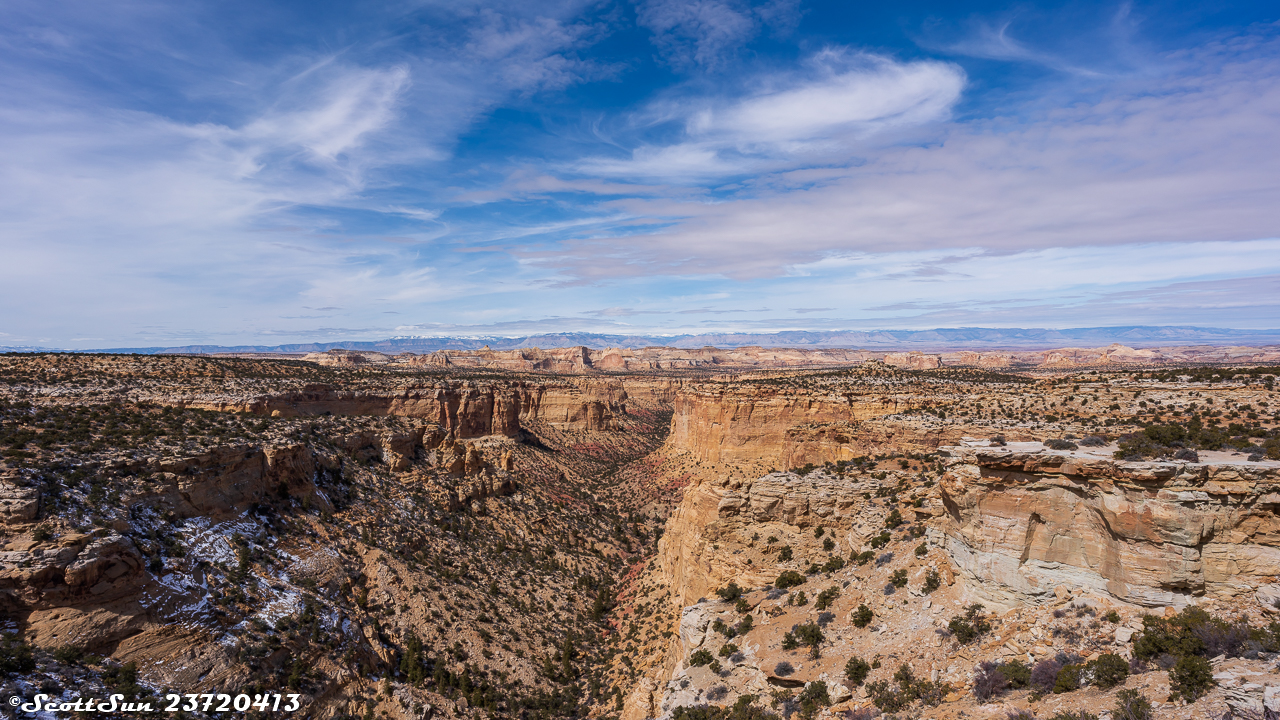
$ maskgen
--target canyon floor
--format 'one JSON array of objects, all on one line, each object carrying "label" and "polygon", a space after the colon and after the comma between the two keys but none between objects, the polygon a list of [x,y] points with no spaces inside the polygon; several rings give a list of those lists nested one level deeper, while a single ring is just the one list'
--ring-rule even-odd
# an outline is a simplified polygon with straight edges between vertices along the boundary
[{"label": "canyon floor", "polygon": [[980,354],[727,353],[567,352],[378,358],[338,352],[303,359],[69,354],[0,354],[0,693],[73,700],[119,694],[162,710],[167,693],[296,693],[305,718],[872,718],[1264,718],[1280,710],[1280,421],[1280,396],[1269,350],[1232,353],[1164,350],[1160,357],[1110,349],[1042,354],[1035,364]]}]

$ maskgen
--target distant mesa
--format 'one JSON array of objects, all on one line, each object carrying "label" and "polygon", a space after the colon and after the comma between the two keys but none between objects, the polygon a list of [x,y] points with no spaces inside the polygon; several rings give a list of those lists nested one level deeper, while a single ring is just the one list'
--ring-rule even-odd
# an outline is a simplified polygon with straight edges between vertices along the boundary
[{"label": "distant mesa", "polygon": [[685,349],[670,347],[616,348],[594,349],[583,346],[565,348],[493,350],[487,345],[477,350],[441,350],[420,355],[405,352],[392,356],[381,352],[337,349],[303,355],[302,359],[333,367],[398,364],[442,368],[479,368],[495,370],[568,374],[620,372],[672,371],[702,369],[732,371],[736,370],[841,367],[875,361],[910,370],[927,370],[945,367],[1072,369],[1116,365],[1150,365],[1198,363],[1263,363],[1280,361],[1280,348],[1194,346],[1138,349],[1118,344],[1097,348],[1061,348],[1039,351],[982,352],[967,350],[943,353],[907,352],[883,352],[834,348],[820,349],[749,347]]}]

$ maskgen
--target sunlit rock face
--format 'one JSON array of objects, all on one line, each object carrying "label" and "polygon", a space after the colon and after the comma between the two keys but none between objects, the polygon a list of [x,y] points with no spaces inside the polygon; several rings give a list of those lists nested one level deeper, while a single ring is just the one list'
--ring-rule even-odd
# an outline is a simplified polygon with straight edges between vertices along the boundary
[{"label": "sunlit rock face", "polygon": [[1120,462],[1096,453],[1047,451],[1037,443],[1016,443],[1007,448],[950,448],[949,468],[941,483],[946,514],[939,532],[953,562],[978,595],[1005,607],[1051,600],[1057,587],[1091,589],[1137,605],[1182,607],[1200,597],[1224,598],[1251,591],[1280,572],[1280,522],[1275,511],[1280,501],[1280,467],[1275,463]]}]

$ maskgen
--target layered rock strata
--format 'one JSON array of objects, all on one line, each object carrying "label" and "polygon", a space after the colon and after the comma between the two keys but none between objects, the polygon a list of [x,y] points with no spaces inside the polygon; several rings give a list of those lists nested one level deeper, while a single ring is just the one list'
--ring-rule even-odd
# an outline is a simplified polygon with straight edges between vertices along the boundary
[{"label": "layered rock strata", "polygon": [[1122,462],[1098,455],[1046,450],[1036,442],[1005,448],[948,448],[948,471],[940,484],[946,513],[937,533],[959,573],[979,596],[1004,607],[1048,601],[1059,586],[1088,589],[1140,606],[1184,606],[1201,597],[1224,598],[1252,591],[1280,573],[1280,462],[1248,463]]}]

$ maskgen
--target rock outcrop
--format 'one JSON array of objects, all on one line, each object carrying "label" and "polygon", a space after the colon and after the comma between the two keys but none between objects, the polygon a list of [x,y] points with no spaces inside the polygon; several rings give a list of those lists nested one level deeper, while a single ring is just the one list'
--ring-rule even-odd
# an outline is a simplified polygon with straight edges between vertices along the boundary
[{"label": "rock outcrop", "polygon": [[1048,601],[1058,586],[1089,589],[1135,605],[1182,607],[1200,597],[1222,598],[1251,592],[1280,573],[1280,463],[1244,463],[1124,462],[1077,452],[1048,451],[1034,442],[1012,448],[949,448],[948,469],[941,484],[946,513],[939,537],[960,574],[979,596],[1004,607]]}]

